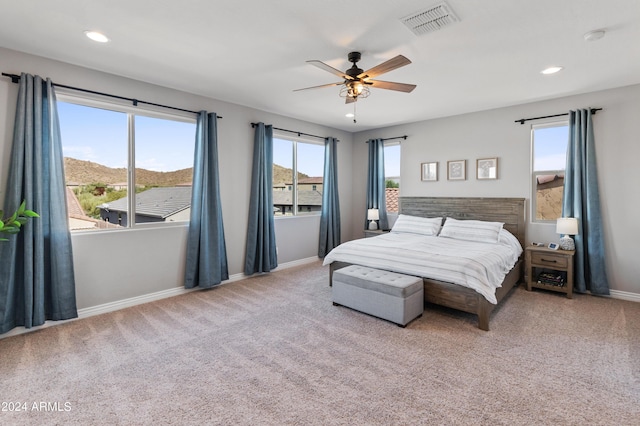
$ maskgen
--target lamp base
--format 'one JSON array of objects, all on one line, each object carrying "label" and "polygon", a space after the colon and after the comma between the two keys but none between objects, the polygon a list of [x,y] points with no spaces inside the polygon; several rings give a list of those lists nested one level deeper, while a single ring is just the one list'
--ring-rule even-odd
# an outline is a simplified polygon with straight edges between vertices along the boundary
[{"label": "lamp base", "polygon": [[378,228],[377,224],[375,220],[371,220],[369,223],[368,228],[370,230],[377,230]]},{"label": "lamp base", "polygon": [[574,240],[570,236],[566,235],[560,239],[560,248],[563,250],[575,250],[575,244]]}]

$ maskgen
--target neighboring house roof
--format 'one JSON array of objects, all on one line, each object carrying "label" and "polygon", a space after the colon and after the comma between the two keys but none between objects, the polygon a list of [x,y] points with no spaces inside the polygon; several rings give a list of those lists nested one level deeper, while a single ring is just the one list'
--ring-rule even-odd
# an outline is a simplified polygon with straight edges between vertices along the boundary
[{"label": "neighboring house roof", "polygon": [[99,228],[99,229],[114,228],[119,228],[119,225],[110,223],[105,221],[87,216],[83,209],[72,188],[68,186],[66,188],[66,194],[68,215],[69,229],[72,230],[83,230]]},{"label": "neighboring house roof", "polygon": [[309,178],[298,179],[298,184],[323,184],[323,177],[307,177]]},{"label": "neighboring house roof", "polygon": [[[160,187],[150,189],[136,194],[136,214],[151,217],[165,218],[177,213],[190,207],[191,199],[191,187]],[[127,212],[127,196],[111,202],[97,207],[109,211],[116,211]]]},{"label": "neighboring house roof", "polygon": [[[310,177],[306,178],[298,179],[298,184],[308,184],[306,185],[313,184],[323,184],[323,177]],[[293,185],[293,183],[289,181],[284,183],[284,185]],[[274,188],[275,187],[280,184],[274,184]]]},{"label": "neighboring house roof", "polygon": [[66,188],[66,194],[67,208],[69,216],[74,216],[81,217],[86,215],[80,204],[79,200],[77,198],[73,189],[68,186]]},{"label": "neighboring house roof", "polygon": [[399,188],[385,188],[386,208],[388,212],[399,212]]},{"label": "neighboring house roof", "polygon": [[543,184],[564,179],[564,174],[562,173],[560,174],[540,175],[537,176],[537,183],[539,184]]},{"label": "neighboring house roof", "polygon": [[[318,191],[298,191],[298,205],[322,206],[322,194]],[[273,204],[277,206],[280,205],[292,205],[292,199],[293,195],[292,191],[273,191]]]}]

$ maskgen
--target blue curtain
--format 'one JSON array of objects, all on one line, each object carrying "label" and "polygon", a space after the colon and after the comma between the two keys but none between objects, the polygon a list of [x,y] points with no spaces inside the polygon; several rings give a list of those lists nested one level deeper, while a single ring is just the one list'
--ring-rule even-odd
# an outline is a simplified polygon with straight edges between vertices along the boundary
[{"label": "blue curtain", "polygon": [[244,273],[248,275],[259,273],[269,272],[277,266],[277,260],[273,211],[273,129],[271,125],[266,126],[262,123],[257,123],[255,127],[253,161],[249,215],[246,245],[246,252]]},{"label": "blue curtain", "polygon": [[578,219],[578,233],[575,237],[576,252],[574,260],[575,264],[575,290],[579,292],[589,291],[594,294],[609,295],[609,289],[605,265],[605,253],[600,201],[597,179],[594,136],[591,109],[569,111],[569,133],[562,213],[563,217],[574,217]]},{"label": "blue curtain", "polygon": [[219,183],[217,137],[217,114],[201,111],[198,115],[196,133],[190,219],[187,244],[185,279],[185,288],[191,288],[195,287],[210,288],[229,278],[220,194]]},{"label": "blue curtain", "polygon": [[340,244],[341,240],[340,211],[339,202],[337,172],[337,140],[334,138],[325,138],[324,167],[322,205],[320,226],[319,245],[318,257],[324,258],[332,249]]},{"label": "blue curtain", "polygon": [[[379,214],[378,229],[388,229],[388,222],[386,208],[385,178],[384,161],[384,141],[381,139],[372,139],[368,141],[368,166],[367,189],[367,198],[366,203],[367,210],[374,208],[379,209]],[[365,211],[365,229],[368,229],[368,221],[366,218],[367,212]]]},{"label": "blue curtain", "polygon": [[31,327],[41,325],[47,320],[64,320],[77,317],[74,273],[71,240],[68,225],[63,159],[55,93],[51,80],[22,73],[20,80],[12,150],[9,169],[8,184],[3,208],[7,212],[16,211],[24,198],[27,208],[37,212],[41,217],[30,220],[17,235],[12,235],[9,242],[0,242],[0,257],[2,264],[0,275],[0,332],[4,333],[17,326]]}]

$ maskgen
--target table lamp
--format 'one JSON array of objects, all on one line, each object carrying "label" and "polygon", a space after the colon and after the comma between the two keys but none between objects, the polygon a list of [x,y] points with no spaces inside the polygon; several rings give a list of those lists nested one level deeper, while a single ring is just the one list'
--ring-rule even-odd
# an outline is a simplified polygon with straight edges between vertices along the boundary
[{"label": "table lamp", "polygon": [[379,210],[374,208],[375,209],[368,209],[367,218],[370,221],[368,227],[369,230],[377,230],[378,228],[376,221],[377,220],[379,220]]},{"label": "table lamp", "polygon": [[556,233],[563,234],[562,238],[560,240],[560,248],[563,250],[575,250],[575,243],[571,235],[575,235],[578,234],[578,222],[576,218],[558,218],[556,226]]}]

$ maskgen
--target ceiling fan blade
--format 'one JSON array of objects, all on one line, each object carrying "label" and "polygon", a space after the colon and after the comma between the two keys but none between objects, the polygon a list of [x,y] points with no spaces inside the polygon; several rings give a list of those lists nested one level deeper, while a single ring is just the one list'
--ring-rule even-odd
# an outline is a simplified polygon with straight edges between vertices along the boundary
[{"label": "ceiling fan blade", "polygon": [[365,83],[371,85],[376,88],[392,90],[404,92],[409,93],[414,90],[417,86],[413,84],[409,84],[393,82],[374,80],[369,80]]},{"label": "ceiling fan blade", "polygon": [[350,76],[344,73],[344,72],[332,67],[318,60],[310,60],[306,62],[317,67],[321,69],[329,72],[346,80],[353,80],[353,77]]},{"label": "ceiling fan blade", "polygon": [[308,87],[299,89],[295,89],[294,92],[296,91],[300,91],[304,90],[322,88],[336,86],[338,86],[344,84],[343,82],[339,82],[337,83],[333,83],[316,86]]},{"label": "ceiling fan blade", "polygon": [[409,59],[402,55],[399,55],[382,63],[358,75],[358,78],[372,78],[382,74],[393,70],[409,64],[412,62]]}]

